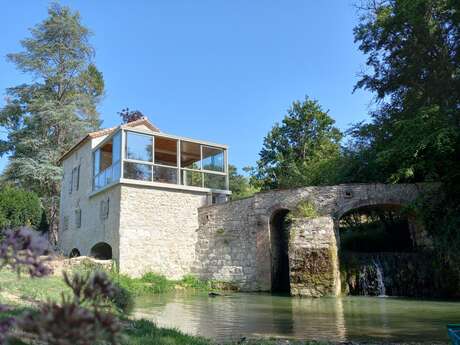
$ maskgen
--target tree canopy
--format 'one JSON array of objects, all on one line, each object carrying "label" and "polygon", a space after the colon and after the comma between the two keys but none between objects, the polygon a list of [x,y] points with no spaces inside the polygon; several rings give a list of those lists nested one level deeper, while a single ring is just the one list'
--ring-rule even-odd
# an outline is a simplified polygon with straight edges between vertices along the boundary
[{"label": "tree canopy", "polygon": [[378,101],[376,110],[372,113],[370,122],[357,124],[349,132],[353,140],[348,151],[350,160],[348,178],[353,181],[414,182],[454,179],[459,177],[460,134],[460,2],[452,0],[387,0],[365,2],[360,23],[354,30],[355,38],[361,51],[367,55],[367,69],[362,75],[356,86],[374,92]]},{"label": "tree canopy", "polygon": [[[231,200],[237,200],[251,196],[259,190],[251,184],[249,178],[243,175],[238,173],[236,166],[229,164],[228,168],[229,178],[229,188],[232,192],[231,197],[230,195]],[[247,170],[246,168],[243,170]]]},{"label": "tree canopy", "polygon": [[4,179],[14,181],[21,186],[36,191],[44,199],[52,232],[52,239],[56,241],[56,230],[57,200],[62,172],[58,164],[59,157],[74,144],[76,140],[88,132],[99,128],[101,123],[97,110],[97,106],[104,91],[103,77],[92,61],[94,50],[89,43],[90,31],[82,25],[80,15],[67,7],[54,3],[49,8],[47,18],[30,30],[32,36],[21,41],[22,52],[8,54],[7,59],[16,65],[18,69],[30,75],[34,81],[30,83],[11,87],[6,90],[6,104],[0,111],[0,126],[8,131],[7,139],[0,141],[0,155],[10,153],[9,163],[3,175]]},{"label": "tree canopy", "polygon": [[328,174],[336,171],[332,167],[336,165],[340,155],[340,141],[343,135],[334,125],[335,121],[322,108],[319,103],[306,97],[303,102],[295,101],[280,124],[276,123],[265,139],[256,168],[253,174],[252,182],[262,189],[285,188],[312,185],[320,185],[332,183],[335,179],[335,174]]}]

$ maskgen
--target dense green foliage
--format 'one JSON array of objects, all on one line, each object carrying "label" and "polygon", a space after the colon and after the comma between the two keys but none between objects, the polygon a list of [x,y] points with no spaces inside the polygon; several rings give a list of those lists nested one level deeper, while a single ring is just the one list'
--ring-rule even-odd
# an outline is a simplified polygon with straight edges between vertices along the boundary
[{"label": "dense green foliage", "polygon": [[349,132],[353,139],[348,151],[350,160],[347,178],[352,181],[409,182],[452,180],[459,177],[460,167],[460,78],[460,2],[452,0],[390,0],[378,2],[369,1],[359,24],[355,29],[355,39],[360,45],[360,50],[368,56],[367,65],[368,69],[357,83],[356,88],[364,88],[375,93],[379,106],[371,115],[371,122],[355,125]]},{"label": "dense green foliage", "polygon": [[21,41],[23,52],[8,54],[7,58],[21,71],[27,73],[33,78],[33,82],[8,88],[5,106],[0,109],[0,126],[8,131],[7,139],[0,140],[0,155],[10,153],[10,159],[3,178],[19,184],[23,187],[38,193],[44,202],[50,224],[51,239],[57,241],[57,206],[62,171],[58,164],[59,157],[74,144],[76,140],[89,131],[99,128],[100,124],[99,115],[96,108],[104,89],[104,83],[102,75],[92,63],[94,51],[88,42],[90,33],[81,23],[79,14],[55,3],[49,7],[47,19],[31,29],[31,37]]},{"label": "dense green foliage", "polygon": [[232,193],[231,197],[230,195],[231,200],[236,200],[252,196],[255,192],[260,191],[250,183],[249,178],[243,175],[238,173],[237,168],[233,165],[229,164],[228,168],[229,172],[229,188]]},{"label": "dense green foliage", "polygon": [[406,212],[405,210],[394,208],[383,208],[378,206],[376,207],[370,207],[353,210],[342,217],[340,221],[340,246],[342,251],[367,252],[409,252],[414,249],[409,229],[409,225]]},{"label": "dense green foliage", "polygon": [[2,229],[10,228],[14,228],[22,226],[27,226],[39,229],[41,224],[43,211],[41,203],[38,197],[35,193],[18,188],[7,186],[0,189],[0,234]]},{"label": "dense green foliage", "polygon": [[355,125],[350,132],[353,140],[347,151],[347,172],[345,181],[414,182],[442,181],[442,190],[424,195],[416,206],[418,216],[432,236],[437,255],[438,267],[455,269],[456,274],[444,274],[444,280],[455,275],[458,281],[452,286],[459,286],[460,240],[459,230],[460,218],[460,50],[460,2],[453,0],[388,0],[378,2],[370,1],[364,10],[360,25],[355,28],[355,38],[361,49],[368,57],[367,63],[369,70],[361,78],[356,87],[367,89],[375,93],[379,102],[370,122]]},{"label": "dense green foliage", "polygon": [[335,172],[335,167],[340,155],[340,142],[342,135],[334,125],[334,120],[321,107],[318,102],[307,98],[303,102],[295,101],[280,125],[277,122],[265,138],[263,146],[252,181],[257,186],[263,189],[286,188],[310,185],[321,185],[334,183],[335,175],[328,172]]}]

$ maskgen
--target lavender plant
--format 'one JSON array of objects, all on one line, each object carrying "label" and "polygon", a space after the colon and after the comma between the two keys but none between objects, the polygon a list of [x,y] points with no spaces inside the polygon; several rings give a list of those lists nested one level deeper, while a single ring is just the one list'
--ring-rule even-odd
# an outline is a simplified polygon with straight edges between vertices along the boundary
[{"label": "lavender plant", "polygon": [[[97,272],[85,275],[75,274],[71,277],[64,272],[64,281],[73,293],[70,297],[63,294],[61,303],[51,302],[42,303],[37,310],[28,312],[21,316],[4,318],[0,320],[0,345],[5,344],[14,326],[25,332],[41,343],[53,345],[93,345],[103,342],[115,345],[119,342],[122,326],[116,316],[111,313],[110,304],[120,293],[120,289],[113,284],[104,272]],[[19,274],[25,269],[31,278],[43,277],[51,272],[46,262],[50,256],[44,256],[49,250],[48,243],[32,231],[26,228],[7,231],[4,238],[0,243],[0,269],[6,267],[15,270]],[[8,310],[8,306],[0,305],[0,314]]]},{"label": "lavender plant", "polygon": [[35,336],[38,340],[51,345],[93,345],[102,341],[112,344],[118,344],[122,328],[121,323],[109,310],[110,305],[109,301],[116,295],[117,289],[110,281],[105,273],[97,272],[90,275],[83,276],[76,274],[71,277],[64,273],[64,280],[74,293],[70,299],[63,296],[61,304],[50,302],[42,304],[37,312],[30,312],[18,321],[18,327],[22,330]]},{"label": "lavender plant", "polygon": [[[6,266],[17,271],[19,275],[22,269],[27,269],[28,273],[31,277],[42,277],[52,272],[46,264],[48,257],[43,256],[48,250],[48,244],[45,240],[29,229],[24,227],[16,230],[8,230],[4,233],[4,237],[0,244],[0,269]],[[8,317],[0,320],[0,345],[4,344],[10,332],[17,320],[13,317]],[[0,304],[0,314],[11,310],[8,306]]]}]

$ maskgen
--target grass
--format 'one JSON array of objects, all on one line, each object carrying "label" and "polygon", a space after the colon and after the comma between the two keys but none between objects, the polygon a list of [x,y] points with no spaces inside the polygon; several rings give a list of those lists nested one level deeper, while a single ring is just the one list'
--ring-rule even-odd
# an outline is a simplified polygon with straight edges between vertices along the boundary
[{"label": "grass", "polygon": [[[236,287],[230,283],[211,280],[202,280],[192,275],[185,275],[182,279],[176,280],[167,279],[165,276],[151,272],[145,273],[141,278],[133,278],[123,274],[119,274],[115,268],[111,271],[107,272],[112,280],[114,282],[126,290],[133,296],[140,296],[150,294],[166,293],[176,290],[184,290],[184,289],[204,291],[221,290],[230,290],[235,291]],[[81,264],[73,269],[73,271],[83,274],[96,270],[106,270],[101,265],[89,260],[83,260]]]},{"label": "grass", "polygon": [[66,286],[61,277],[55,277],[53,276],[41,278],[31,278],[25,275],[18,277],[17,273],[6,270],[0,270],[0,302],[17,305],[26,306],[34,304],[33,302],[49,300],[57,301],[61,299],[61,294],[70,292],[69,288]]},{"label": "grass", "polygon": [[123,344],[130,345],[210,345],[213,343],[209,340],[204,338],[186,335],[176,330],[172,329],[159,328],[151,322],[146,320],[137,320],[135,321],[130,321],[126,328],[125,334],[126,338]]},{"label": "grass", "polygon": [[309,219],[319,217],[319,214],[314,203],[312,201],[308,200],[301,200],[296,206],[294,210],[288,214],[288,219],[291,220],[295,218],[304,218]]}]

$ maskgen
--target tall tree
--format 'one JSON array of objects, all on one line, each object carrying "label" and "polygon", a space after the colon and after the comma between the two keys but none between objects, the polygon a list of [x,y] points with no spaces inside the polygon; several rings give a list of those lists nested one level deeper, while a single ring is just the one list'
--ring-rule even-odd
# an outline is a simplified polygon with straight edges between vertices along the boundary
[{"label": "tall tree", "polygon": [[454,0],[369,0],[361,7],[363,11],[360,24],[354,29],[355,39],[360,45],[360,50],[368,55],[367,64],[368,68],[355,87],[374,91],[378,101],[376,111],[372,113],[372,121],[354,126],[350,132],[354,139],[350,150],[352,161],[349,178],[364,181],[374,180],[385,182],[422,181],[454,179],[459,177],[460,135],[460,1]]},{"label": "tall tree", "polygon": [[378,100],[377,109],[372,115],[371,122],[356,125],[351,131],[353,138],[349,153],[350,163],[348,176],[350,180],[392,182],[443,181],[442,189],[424,196],[416,208],[418,215],[433,239],[433,244],[439,259],[437,263],[442,273],[443,286],[449,285],[455,293],[460,287],[460,183],[460,0],[370,0],[365,2],[361,22],[355,29],[355,39],[360,45],[360,49],[368,55],[368,68],[356,86],[374,92]]},{"label": "tall tree", "polygon": [[102,75],[92,62],[94,51],[88,40],[90,35],[89,30],[82,25],[80,15],[67,7],[54,3],[48,8],[48,17],[42,22],[31,29],[31,37],[20,41],[24,51],[7,55],[7,59],[15,64],[18,69],[29,74],[34,78],[34,82],[13,87],[7,89],[6,105],[0,110],[0,125],[8,131],[7,139],[0,142],[0,154],[10,153],[9,163],[3,175],[4,179],[11,180],[25,188],[33,190],[41,196],[46,207],[50,226],[50,237],[53,242],[57,241],[57,209],[61,175],[61,169],[58,164],[59,157],[74,144],[76,140],[89,131],[99,128],[100,123],[97,105],[103,93],[104,83]]},{"label": "tall tree", "polygon": [[342,137],[341,133],[334,125],[335,121],[322,108],[319,103],[306,97],[303,102],[295,101],[280,125],[276,123],[265,138],[259,161],[253,175],[253,182],[262,189],[285,188],[333,183],[335,179],[335,167],[340,155],[340,141]]}]

